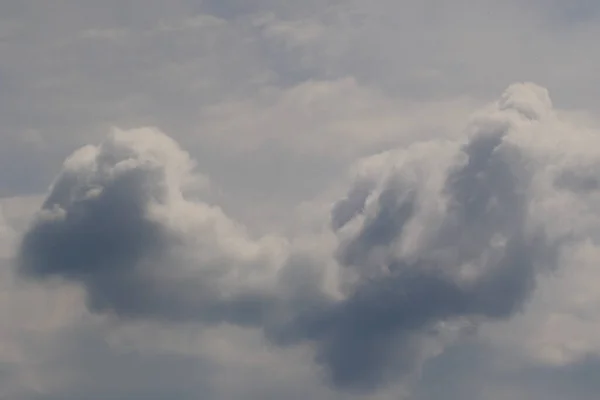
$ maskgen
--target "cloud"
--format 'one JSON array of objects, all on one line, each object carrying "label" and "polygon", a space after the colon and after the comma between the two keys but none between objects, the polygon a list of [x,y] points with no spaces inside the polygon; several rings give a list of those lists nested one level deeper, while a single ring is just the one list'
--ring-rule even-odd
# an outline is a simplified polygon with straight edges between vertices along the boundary
[{"label": "cloud", "polygon": [[86,289],[89,310],[110,313],[126,320],[150,320],[199,323],[205,326],[225,323],[261,329],[268,340],[280,346],[305,343],[315,348],[315,361],[325,367],[332,384],[341,389],[369,391],[417,373],[422,362],[454,339],[487,320],[506,320],[522,310],[534,288],[537,274],[555,268],[561,246],[557,236],[547,236],[545,225],[531,211],[537,199],[537,171],[530,168],[537,154],[531,150],[530,134],[554,117],[547,90],[529,83],[510,86],[499,101],[474,117],[463,141],[444,140],[430,141],[383,153],[361,161],[347,195],[332,207],[331,228],[324,234],[335,238],[328,254],[312,254],[293,240],[275,235],[254,238],[217,207],[199,199],[209,191],[208,179],[196,173],[191,158],[170,138],[156,129],[116,130],[100,145],[83,147],[68,158],[38,215],[22,240],[18,268],[24,276],[40,279],[58,277],[80,284]]},{"label": "cloud", "polygon": [[387,366],[401,363],[392,369],[394,375],[415,371],[420,355],[415,349],[421,339],[431,336],[443,324],[466,319],[473,323],[479,318],[508,318],[522,309],[534,286],[538,270],[552,267],[556,262],[556,250],[538,227],[532,225],[528,215],[531,199],[531,178],[525,164],[528,153],[510,142],[511,130],[507,122],[542,118],[549,105],[542,89],[532,85],[516,85],[509,88],[498,104],[499,120],[480,121],[472,137],[463,145],[452,143],[424,143],[389,153],[366,162],[365,171],[347,197],[333,208],[333,226],[339,234],[341,243],[337,256],[341,264],[356,274],[356,282],[349,297],[339,304],[322,329],[321,355],[333,371],[334,380],[343,385],[378,383]]},{"label": "cloud", "polygon": [[[380,395],[389,380],[402,386],[423,367],[450,357],[437,378],[419,378],[419,385],[440,388],[417,399],[598,397],[592,386],[567,383],[572,363],[593,372],[594,364],[580,361],[599,354],[598,282],[598,130],[588,132],[562,110],[553,110],[543,89],[528,85],[514,85],[500,101],[479,112],[463,137],[454,133],[474,104],[489,99],[514,80],[533,79],[550,88],[558,108],[579,108],[592,122],[599,99],[594,83],[599,58],[591,51],[598,38],[597,6],[588,0],[560,4],[556,1],[454,2],[375,0],[368,1],[208,0],[68,2],[48,5],[25,1],[0,3],[0,196],[40,195],[73,148],[102,141],[107,125],[159,127],[188,151],[212,184],[194,170],[174,172],[183,179],[177,183],[160,177],[178,157],[155,160],[155,170],[144,170],[148,132],[117,148],[132,150],[133,172],[94,172],[93,163],[112,171],[116,161],[98,160],[95,152],[111,155],[112,137],[83,157],[83,165],[66,165],[63,172],[95,183],[63,181],[55,210],[44,205],[26,238],[36,250],[18,271],[31,282],[10,277],[14,246],[31,217],[24,197],[1,198],[0,232],[0,398],[146,398],[154,394],[198,398],[350,398],[323,388],[314,375],[327,374],[339,388],[375,389],[382,399],[398,399],[397,385]],[[164,342],[181,342],[181,356],[134,356],[123,346],[108,347],[102,342],[123,326],[140,324],[130,341],[144,344],[139,353],[156,353],[161,343],[145,344],[156,323],[172,328]],[[389,325],[361,328],[361,314],[387,316],[375,299],[402,306],[404,299],[393,295],[399,287],[412,299],[411,308],[388,319]],[[557,369],[534,378],[535,369],[484,372],[486,365],[506,356]],[[208,332],[226,343],[214,355],[223,365],[187,372],[205,359],[188,357],[202,349],[213,349]],[[244,326],[243,333],[267,338],[269,351],[251,351],[265,344],[226,335],[232,324]],[[531,250],[535,268],[505,269],[509,258]],[[339,179],[350,163],[371,153],[398,148],[357,163],[357,180]],[[488,353],[470,348],[463,338],[478,327],[476,337],[495,348]],[[303,357],[260,365],[266,354],[278,360],[291,350]],[[458,362],[445,353],[457,337],[462,345]],[[199,327],[191,344],[180,338],[188,323]],[[506,188],[502,193],[472,177],[481,174]],[[490,161],[468,165],[470,159],[493,148]],[[153,146],[167,154],[182,154],[163,140]],[[102,321],[90,330],[80,329],[88,318]],[[497,198],[514,207],[483,207]],[[183,200],[169,199],[168,190],[182,194]],[[466,371],[455,375],[458,365],[467,364]],[[393,294],[376,296],[384,286]],[[132,131],[115,134],[120,141]],[[70,333],[64,324],[79,326]]]},{"label": "cloud", "polygon": [[207,180],[191,174],[193,163],[174,141],[158,131],[149,128],[130,131],[115,131],[101,146],[90,146],[80,149],[67,160],[63,171],[54,184],[33,227],[24,237],[20,259],[21,271],[26,275],[40,277],[60,276],[86,285],[90,309],[134,316],[159,316],[177,319],[203,318],[221,320],[231,318],[239,322],[249,317],[246,313],[260,313],[268,295],[256,290],[237,288],[237,280],[256,280],[260,274],[267,274],[281,244],[269,239],[253,242],[218,208],[199,202],[190,202],[183,197],[183,192],[201,191]]}]

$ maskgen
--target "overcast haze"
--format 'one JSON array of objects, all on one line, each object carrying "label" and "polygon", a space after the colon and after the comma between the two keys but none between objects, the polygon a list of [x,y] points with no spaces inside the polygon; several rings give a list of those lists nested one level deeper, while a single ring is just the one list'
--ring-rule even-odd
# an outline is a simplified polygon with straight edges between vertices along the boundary
[{"label": "overcast haze", "polygon": [[600,390],[600,151],[600,54],[595,50],[600,31],[600,3],[587,0],[464,1],[324,0],[244,0],[0,1],[0,400],[159,399],[254,400],[264,399],[367,400],[592,400]]}]

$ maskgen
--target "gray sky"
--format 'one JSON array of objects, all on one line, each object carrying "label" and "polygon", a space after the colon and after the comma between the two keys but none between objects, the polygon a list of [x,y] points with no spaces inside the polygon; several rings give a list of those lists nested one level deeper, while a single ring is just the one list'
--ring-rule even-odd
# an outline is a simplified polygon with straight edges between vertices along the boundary
[{"label": "gray sky", "polygon": [[20,1],[0,0],[0,399],[331,399],[415,400],[596,399],[599,386],[595,376],[600,360],[600,295],[597,266],[600,255],[600,177],[600,89],[596,77],[600,62],[595,46],[600,33],[600,3],[589,0],[462,1],[326,0]]}]

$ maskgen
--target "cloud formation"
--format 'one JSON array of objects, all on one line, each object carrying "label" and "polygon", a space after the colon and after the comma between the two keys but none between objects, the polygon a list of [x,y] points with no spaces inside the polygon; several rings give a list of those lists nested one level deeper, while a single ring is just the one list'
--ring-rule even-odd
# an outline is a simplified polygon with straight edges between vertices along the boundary
[{"label": "cloud formation", "polygon": [[21,271],[27,275],[41,277],[58,276],[84,284],[88,294],[89,307],[93,310],[140,317],[158,316],[170,319],[234,319],[240,322],[253,313],[261,314],[262,305],[269,294],[262,291],[238,288],[236,281],[242,281],[244,286],[252,286],[253,275],[266,274],[277,255],[279,243],[268,240],[250,241],[241,230],[217,208],[201,202],[191,202],[184,198],[184,194],[205,190],[206,178],[192,174],[193,163],[172,139],[152,128],[128,131],[115,130],[100,146],[88,146],[79,150],[65,162],[64,169],[54,184],[33,227],[24,237],[20,259]]},{"label": "cloud formation", "polygon": [[324,367],[335,388],[367,392],[417,373],[423,360],[460,335],[486,320],[506,319],[521,311],[535,286],[536,275],[555,266],[560,251],[556,236],[548,236],[545,225],[532,211],[538,199],[538,171],[530,134],[554,115],[547,91],[532,84],[517,84],[509,87],[500,100],[473,118],[462,141],[439,140],[419,143],[362,160],[346,197],[333,205],[328,233],[336,243],[326,257],[309,254],[290,239],[275,235],[255,238],[217,207],[199,199],[209,191],[208,180],[195,172],[193,160],[171,139],[155,129],[115,130],[101,145],[81,148],[66,161],[38,215],[22,240],[19,256],[19,272],[28,277],[42,279],[58,277],[84,286],[90,311],[112,314],[124,319],[193,322],[206,326],[225,323],[260,329],[271,342],[282,347],[305,342],[314,348],[316,362]]}]

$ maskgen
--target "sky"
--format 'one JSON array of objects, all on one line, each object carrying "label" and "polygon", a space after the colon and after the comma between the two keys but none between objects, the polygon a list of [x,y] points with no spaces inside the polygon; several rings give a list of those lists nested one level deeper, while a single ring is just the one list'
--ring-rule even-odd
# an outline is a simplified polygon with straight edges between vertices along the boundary
[{"label": "sky", "polygon": [[157,399],[193,400],[313,399],[318,400],[592,400],[600,389],[600,269],[600,91],[596,76],[600,57],[594,50],[600,31],[600,4],[591,0],[459,1],[420,0],[146,0],[0,1],[0,400]]}]

